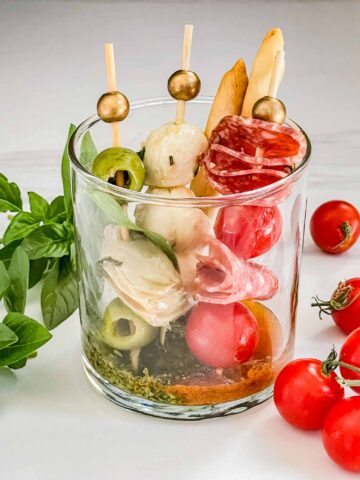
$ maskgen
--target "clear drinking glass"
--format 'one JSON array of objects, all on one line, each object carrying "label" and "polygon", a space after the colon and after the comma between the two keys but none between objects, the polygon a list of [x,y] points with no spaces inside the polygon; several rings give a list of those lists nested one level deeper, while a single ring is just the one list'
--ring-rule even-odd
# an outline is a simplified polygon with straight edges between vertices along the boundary
[{"label": "clear drinking glass", "polygon": [[[310,155],[310,143],[307,138],[307,151],[299,167],[289,175],[268,186],[248,192],[215,197],[173,198],[132,191],[104,182],[90,173],[92,158],[81,153],[81,142],[87,142],[90,130],[98,151],[110,146],[112,130],[95,115],[82,123],[72,137],[69,144],[72,172],[73,203],[75,215],[84,367],[90,382],[107,398],[128,409],[156,416],[177,419],[200,419],[242,412],[265,401],[272,395],[273,383],[278,371],[293,355],[298,290],[306,205],[306,170]],[[277,292],[268,300],[245,299],[244,304],[252,312],[258,325],[259,339],[254,354],[244,362],[232,368],[215,368],[201,362],[190,352],[186,339],[186,326],[197,301],[183,288],[176,262],[180,263],[180,271],[193,279],[196,254],[208,255],[209,243],[189,257],[176,259],[151,232],[136,231],[139,211],[146,223],[147,215],[152,215],[166,230],[167,222],[185,221],[185,228],[193,228],[195,234],[206,213],[209,242],[214,237],[213,228],[221,209],[248,206],[263,208],[270,206],[279,210],[282,221],[281,236],[275,245],[260,256],[252,259],[261,273],[271,271],[278,282]],[[126,147],[139,151],[149,132],[174,117],[175,101],[165,98],[155,98],[132,103],[130,116],[121,125],[121,136]],[[205,125],[211,102],[211,97],[201,97],[187,104],[187,120],[199,126]],[[300,129],[293,121],[287,120],[286,125]],[[253,233],[249,230],[244,237],[247,242]],[[225,321],[222,333],[229,327]]]}]

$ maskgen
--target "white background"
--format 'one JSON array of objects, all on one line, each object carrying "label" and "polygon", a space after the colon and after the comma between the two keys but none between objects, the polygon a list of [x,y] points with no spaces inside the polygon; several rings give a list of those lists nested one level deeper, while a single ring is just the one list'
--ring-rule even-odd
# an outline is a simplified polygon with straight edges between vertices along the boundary
[{"label": "white background", "polygon": [[[166,78],[178,65],[183,23],[195,24],[192,65],[202,78],[204,95],[214,93],[219,77],[240,56],[244,57],[250,70],[251,61],[265,32],[274,26],[282,26],[286,42],[286,76],[280,91],[290,113],[309,133],[314,147],[309,188],[309,213],[322,201],[334,198],[348,199],[360,207],[359,83],[360,73],[360,2],[334,1],[309,2],[231,2],[163,3],[77,2],[0,0],[0,170],[25,190],[34,190],[50,199],[61,192],[59,172],[60,153],[70,121],[76,123],[94,112],[96,99],[105,89],[103,43],[110,40],[116,45],[119,86],[132,100],[166,93]],[[356,478],[339,469],[328,460],[323,450],[319,433],[305,433],[293,430],[279,418],[271,401],[251,413],[197,423],[183,423],[158,420],[128,412],[107,402],[95,393],[85,379],[80,362],[79,322],[77,314],[55,331],[53,340],[40,350],[38,357],[20,372],[0,370],[0,480],[111,480],[115,479],[184,480],[282,479],[286,480],[339,479]],[[298,320],[297,355],[324,358],[332,344],[340,346],[344,337],[329,320],[319,321],[309,305],[314,293],[327,298],[339,280],[360,274],[360,243],[340,258],[321,254],[306,235]],[[33,290],[28,314],[40,319],[37,292]]]}]

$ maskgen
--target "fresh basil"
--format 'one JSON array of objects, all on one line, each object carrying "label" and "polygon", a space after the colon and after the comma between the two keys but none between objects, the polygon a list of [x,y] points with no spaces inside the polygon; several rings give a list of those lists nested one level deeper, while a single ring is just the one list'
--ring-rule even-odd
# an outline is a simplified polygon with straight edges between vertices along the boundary
[{"label": "fresh basil", "polygon": [[37,229],[40,223],[31,213],[25,212],[20,212],[13,217],[9,225],[6,230],[4,235],[3,240],[4,245],[8,245],[16,240],[20,240],[26,237],[33,231]]},{"label": "fresh basil", "polygon": [[0,323],[0,350],[9,346],[13,344],[18,341],[18,338],[16,334],[8,327],[3,323]]},{"label": "fresh basil", "polygon": [[3,262],[0,261],[0,300],[4,296],[8,289],[10,285],[10,278]]},{"label": "fresh basil", "polygon": [[[24,211],[19,187],[0,173],[0,212],[15,212],[14,216],[9,218],[10,222],[3,236],[2,242],[4,246],[0,250],[0,300],[4,298],[4,304],[9,313],[0,325],[0,367],[5,366],[14,369],[25,367],[28,359],[37,356],[36,350],[50,339],[51,335],[45,327],[23,314],[26,306],[27,290],[44,279],[41,294],[41,305],[45,324],[50,329],[58,325],[74,312],[78,307],[77,281],[75,271],[75,234],[73,222],[70,169],[68,150],[68,142],[76,127],[71,124],[62,160],[61,172],[63,184],[64,196],[59,196],[49,203],[45,198],[34,192],[28,192],[30,211]],[[95,146],[89,134],[85,134],[81,147],[82,161],[89,166],[97,154]]]},{"label": "fresh basil", "polygon": [[87,170],[91,170],[92,164],[98,153],[95,145],[92,139],[90,132],[86,132],[82,139],[80,150],[80,162]]},{"label": "fresh basil", "polygon": [[2,174],[0,174],[0,212],[5,212],[9,211],[13,212],[17,212],[22,210],[22,201],[20,191],[18,186],[14,183],[9,182],[7,178]]},{"label": "fresh basil", "polygon": [[48,258],[38,258],[40,259],[32,260],[30,261],[29,282],[28,288],[30,289],[34,287],[37,283],[39,283],[47,267],[49,261]]},{"label": "fresh basil", "polygon": [[107,216],[110,221],[124,227],[129,230],[142,233],[164,252],[171,261],[177,270],[179,270],[178,262],[175,254],[169,243],[164,237],[157,233],[140,227],[130,220],[121,205],[110,195],[99,191],[92,191],[91,196],[94,202]]},{"label": "fresh basil", "polygon": [[28,192],[29,201],[30,205],[30,210],[33,217],[39,221],[43,221],[47,216],[47,215],[49,208],[49,204],[46,199],[45,199],[40,195],[34,192]]},{"label": "fresh basil", "polygon": [[72,219],[73,212],[71,192],[71,183],[70,162],[68,152],[68,146],[70,138],[76,129],[75,125],[71,124],[69,129],[68,136],[65,148],[63,153],[62,160],[61,168],[64,197],[65,207],[69,218]]},{"label": "fresh basil", "polygon": [[58,196],[50,203],[45,223],[61,223],[61,221],[65,221],[67,217],[64,200],[64,196]]},{"label": "fresh basil", "polygon": [[49,224],[38,227],[37,229],[24,239],[22,245],[27,253],[30,260],[38,259],[44,257],[50,257],[59,258],[68,254],[70,247],[70,240],[71,242],[69,231],[64,224]]},{"label": "fresh basil", "polygon": [[0,351],[0,367],[14,365],[19,365],[20,361],[27,358],[41,346],[51,339],[52,336],[45,327],[34,320],[20,313],[11,312],[7,314],[3,321],[3,325],[9,328],[18,338],[16,342],[1,350]]},{"label": "fresh basil", "polygon": [[41,294],[41,305],[44,322],[48,329],[53,329],[69,317],[78,307],[78,288],[77,279],[75,273],[72,269],[72,263],[70,257],[65,257],[55,260],[51,268],[45,276]]},{"label": "fresh basil", "polygon": [[23,313],[25,309],[27,295],[29,276],[29,259],[24,249],[20,246],[16,248],[16,249],[11,259],[9,267],[7,272],[10,280],[10,284],[4,296],[4,303],[8,312],[16,312]]},{"label": "fresh basil", "polygon": [[28,357],[25,357],[20,360],[16,362],[12,363],[8,365],[7,366],[12,369],[19,369],[24,367],[27,363]]},{"label": "fresh basil", "polygon": [[22,240],[18,240],[12,242],[1,249],[0,250],[0,261],[3,261],[6,266],[8,265],[14,252],[17,247],[21,244]]}]

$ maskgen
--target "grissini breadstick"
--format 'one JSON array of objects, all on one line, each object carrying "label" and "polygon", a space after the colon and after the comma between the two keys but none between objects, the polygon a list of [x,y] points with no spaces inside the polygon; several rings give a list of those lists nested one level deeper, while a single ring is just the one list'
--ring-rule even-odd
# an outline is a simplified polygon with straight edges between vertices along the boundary
[{"label": "grissini breadstick", "polygon": [[275,28],[267,33],[259,49],[253,64],[251,73],[242,109],[241,115],[245,117],[252,117],[252,108],[256,101],[267,95],[269,89],[274,63],[274,61],[277,51],[282,51],[284,48],[284,42],[282,32],[280,28]]},{"label": "grissini breadstick", "polygon": [[[223,117],[230,115],[240,115],[246,90],[248,84],[248,80],[245,63],[242,59],[239,59],[230,70],[225,73],[222,78],[210,111],[205,131],[205,135],[209,138],[212,131]],[[202,168],[200,167],[198,172],[191,184],[191,188],[194,192],[196,196],[212,196],[218,194],[207,182]]]},{"label": "grissini breadstick", "polygon": [[209,138],[213,129],[214,129],[222,118],[228,115],[240,115],[248,83],[248,78],[244,61],[239,59],[230,70],[225,73],[222,78],[212,105],[205,130],[205,135]]}]

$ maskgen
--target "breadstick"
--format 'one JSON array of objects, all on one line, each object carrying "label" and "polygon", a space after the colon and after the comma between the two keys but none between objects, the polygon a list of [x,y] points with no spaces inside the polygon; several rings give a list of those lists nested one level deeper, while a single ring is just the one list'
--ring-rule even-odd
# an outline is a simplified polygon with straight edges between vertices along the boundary
[{"label": "breadstick", "polygon": [[252,117],[252,108],[256,101],[268,94],[274,63],[274,61],[277,51],[282,51],[284,48],[284,42],[282,32],[280,28],[275,28],[267,33],[262,43],[253,64],[251,73],[242,109],[241,115],[245,117]]},{"label": "breadstick", "polygon": [[230,115],[240,115],[248,83],[248,79],[245,64],[243,60],[239,59],[230,70],[226,72],[222,78],[212,105],[205,130],[205,135],[209,138],[212,131],[223,117]]},{"label": "breadstick", "polygon": [[[240,115],[243,102],[248,82],[245,63],[242,59],[239,59],[230,70],[223,75],[210,111],[205,131],[206,136],[209,138],[212,131],[223,117],[230,115]],[[198,172],[191,184],[191,188],[196,196],[213,196],[218,194],[207,182],[202,167],[200,167]]]}]

